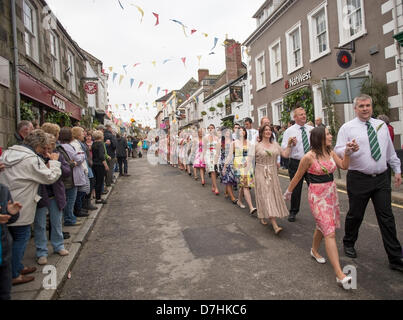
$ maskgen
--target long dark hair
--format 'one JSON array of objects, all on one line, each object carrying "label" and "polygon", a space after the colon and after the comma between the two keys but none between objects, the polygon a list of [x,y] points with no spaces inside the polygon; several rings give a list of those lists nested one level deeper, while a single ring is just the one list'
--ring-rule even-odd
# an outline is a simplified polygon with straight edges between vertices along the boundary
[{"label": "long dark hair", "polygon": [[329,155],[330,155],[332,151],[332,147],[330,146],[326,146],[326,128],[322,126],[313,129],[310,133],[310,143],[312,151],[318,156],[324,156],[326,155],[323,153],[323,149]]},{"label": "long dark hair", "polygon": [[245,132],[245,136],[243,137],[246,141],[247,139],[248,133],[245,127],[243,126],[241,126],[239,130],[243,130]]},{"label": "long dark hair", "polygon": [[262,142],[263,140],[263,135],[266,127],[269,127],[272,132],[270,139],[270,143],[272,143],[274,139],[273,134],[273,130],[271,129],[271,125],[267,124],[263,125],[260,129],[259,127],[259,141]]}]

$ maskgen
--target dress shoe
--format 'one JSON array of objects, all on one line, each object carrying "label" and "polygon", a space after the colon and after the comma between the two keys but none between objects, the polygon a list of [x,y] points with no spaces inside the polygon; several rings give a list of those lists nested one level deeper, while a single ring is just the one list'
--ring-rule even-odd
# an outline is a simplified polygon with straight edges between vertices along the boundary
[{"label": "dress shoe", "polygon": [[295,214],[290,214],[288,218],[288,221],[291,222],[295,222],[296,218]]},{"label": "dress shoe", "polygon": [[69,255],[69,251],[65,249],[62,249],[57,252],[55,252],[61,256],[65,256]]},{"label": "dress shoe", "polygon": [[394,261],[389,263],[390,268],[394,270],[397,270],[403,272],[403,258],[400,258],[400,260]]},{"label": "dress shoe", "polygon": [[348,247],[344,246],[344,251],[346,256],[352,258],[357,258],[357,254],[355,249],[353,248],[355,247]]},{"label": "dress shoe", "polygon": [[17,285],[27,283],[33,281],[35,278],[33,276],[29,276],[21,275],[19,277],[12,279],[12,285]]},{"label": "dress shoe", "polygon": [[33,273],[38,269],[35,267],[25,267],[20,273],[21,275],[25,275]]},{"label": "dress shoe", "polygon": [[85,211],[81,211],[80,213],[74,215],[77,217],[88,217],[89,215],[90,214],[83,212]]},{"label": "dress shoe", "polygon": [[314,254],[312,248],[310,252],[312,258],[314,258],[319,264],[323,264],[327,262],[326,261],[325,258],[321,257],[322,258],[317,258]]}]

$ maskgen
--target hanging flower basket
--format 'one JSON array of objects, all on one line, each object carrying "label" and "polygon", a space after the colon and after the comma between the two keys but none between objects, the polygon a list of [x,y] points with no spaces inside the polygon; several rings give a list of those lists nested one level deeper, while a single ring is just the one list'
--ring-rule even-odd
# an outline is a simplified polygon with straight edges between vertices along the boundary
[{"label": "hanging flower basket", "polygon": [[221,102],[217,103],[217,105],[218,108],[223,108],[224,106],[225,105]]},{"label": "hanging flower basket", "polygon": [[207,114],[207,112],[203,111],[201,113],[202,116],[206,116]]},{"label": "hanging flower basket", "polygon": [[216,108],[214,107],[210,107],[209,110],[211,112],[215,112],[216,110]]}]

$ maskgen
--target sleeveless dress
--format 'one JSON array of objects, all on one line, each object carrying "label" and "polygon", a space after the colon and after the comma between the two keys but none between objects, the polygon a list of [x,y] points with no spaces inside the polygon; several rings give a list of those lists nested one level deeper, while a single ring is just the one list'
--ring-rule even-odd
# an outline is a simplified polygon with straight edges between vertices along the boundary
[{"label": "sleeveless dress", "polygon": [[237,180],[235,175],[234,172],[232,163],[228,163],[227,168],[225,174],[223,171],[226,159],[227,159],[228,153],[230,149],[230,145],[228,143],[225,147],[221,148],[221,153],[219,166],[220,176],[220,182],[225,185],[237,185]]},{"label": "sleeveless dress", "polygon": [[249,164],[248,168],[244,166],[248,159],[248,147],[243,145],[242,149],[240,148],[235,148],[234,165],[234,173],[237,178],[239,183],[239,187],[254,188],[254,184],[253,180],[254,176],[253,164]]},{"label": "sleeveless dress", "polygon": [[[320,230],[325,237],[335,232],[336,228],[340,228],[340,211],[336,183],[332,180],[331,182],[321,183],[310,183],[308,190],[308,199],[312,213],[316,221],[317,230]],[[311,166],[307,172],[314,175],[322,176],[327,174],[327,171],[330,174],[334,173],[337,167],[332,157],[331,160],[325,161],[320,161],[316,160]]]},{"label": "sleeveless dress", "polygon": [[262,143],[258,143],[255,150],[256,162],[255,174],[256,186],[255,192],[256,196],[257,212],[259,219],[268,218],[280,218],[287,217],[289,214],[286,204],[283,198],[283,194],[278,176],[277,159],[281,152],[280,147],[277,143],[273,143],[269,148],[264,147]]},{"label": "sleeveless dress", "polygon": [[197,150],[196,151],[194,160],[193,164],[194,168],[205,168],[206,166],[206,165],[203,159],[203,142],[201,141],[199,141],[199,145]]},{"label": "sleeveless dress", "polygon": [[215,165],[218,163],[215,163],[215,159],[217,154],[217,146],[218,142],[215,140],[211,141],[208,141],[207,144],[205,155],[205,159],[206,169],[207,173],[214,172],[215,172]]}]

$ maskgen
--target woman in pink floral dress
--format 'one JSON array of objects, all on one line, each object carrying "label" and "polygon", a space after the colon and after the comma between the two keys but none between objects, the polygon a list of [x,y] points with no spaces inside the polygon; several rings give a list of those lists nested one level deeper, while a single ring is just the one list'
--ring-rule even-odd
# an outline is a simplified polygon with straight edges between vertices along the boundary
[{"label": "woman in pink floral dress", "polygon": [[204,159],[204,148],[205,148],[203,140],[203,130],[201,127],[198,131],[198,139],[195,140],[193,144],[194,152],[195,156],[193,164],[194,170],[194,179],[198,181],[197,173],[197,169],[201,170],[200,171],[200,174],[201,180],[203,187],[205,184],[205,178],[204,180],[206,165]]},{"label": "woman in pink floral dress", "polygon": [[349,167],[350,155],[352,153],[354,141],[347,144],[344,159],[342,160],[332,151],[332,137],[327,128],[321,127],[317,127],[310,132],[310,140],[311,150],[303,158],[300,163],[297,173],[290,183],[287,191],[284,196],[288,200],[290,200],[292,192],[302,177],[308,170],[308,177],[310,182],[308,194],[308,198],[311,210],[316,222],[316,228],[313,238],[313,244],[311,250],[311,256],[319,263],[326,263],[325,259],[319,255],[318,250],[322,239],[325,238],[325,245],[327,254],[336,274],[336,281],[340,284],[345,284],[351,281],[351,277],[344,274],[340,266],[338,251],[335,236],[336,228],[340,228],[340,211],[336,184],[333,178],[333,174],[338,167],[345,170]]}]

